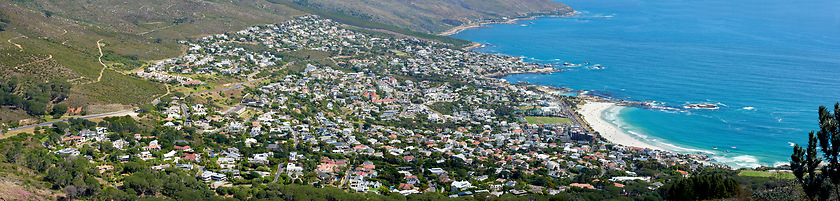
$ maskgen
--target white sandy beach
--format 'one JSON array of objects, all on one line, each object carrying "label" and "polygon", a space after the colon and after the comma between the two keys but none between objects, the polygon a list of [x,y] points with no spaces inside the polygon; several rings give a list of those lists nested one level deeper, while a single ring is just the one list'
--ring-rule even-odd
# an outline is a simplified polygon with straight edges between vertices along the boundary
[{"label": "white sandy beach", "polygon": [[600,133],[601,136],[614,143],[626,146],[633,147],[647,148],[659,150],[666,150],[641,141],[624,132],[616,126],[602,119],[603,112],[611,107],[617,107],[615,103],[601,102],[594,102],[588,101],[580,107],[578,112],[584,116],[584,120],[596,131]]}]

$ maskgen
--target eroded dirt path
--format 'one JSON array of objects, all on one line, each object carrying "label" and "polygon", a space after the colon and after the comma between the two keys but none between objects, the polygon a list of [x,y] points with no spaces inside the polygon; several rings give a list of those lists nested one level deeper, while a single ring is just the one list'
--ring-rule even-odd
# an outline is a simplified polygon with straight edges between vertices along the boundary
[{"label": "eroded dirt path", "polygon": [[20,35],[20,36],[8,39],[7,42],[11,43],[12,44],[18,48],[22,50],[25,49],[22,46],[13,42],[12,41],[12,40],[20,38],[28,38],[24,35]]}]

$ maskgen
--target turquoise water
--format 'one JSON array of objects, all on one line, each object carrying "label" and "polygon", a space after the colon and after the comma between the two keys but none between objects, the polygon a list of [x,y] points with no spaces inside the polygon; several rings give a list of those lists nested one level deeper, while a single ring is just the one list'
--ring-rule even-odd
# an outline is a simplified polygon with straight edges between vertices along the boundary
[{"label": "turquoise water", "polygon": [[562,93],[558,95],[561,95],[566,96],[570,96],[574,97],[578,96],[578,93]]},{"label": "turquoise water", "polygon": [[[606,0],[570,0],[562,1],[581,13],[571,18],[540,18],[464,31],[452,36],[491,45],[477,50],[524,57],[527,61],[558,64],[567,71],[546,75],[515,75],[504,78],[513,83],[520,81],[589,91],[601,96],[638,101],[656,101],[677,110],[618,108],[605,112],[605,118],[641,140],[676,151],[687,153],[710,153],[717,161],[736,167],[774,166],[787,163],[792,152],[791,143],[805,144],[808,131],[818,129],[816,109],[820,105],[830,106],[840,100],[840,1],[833,0],[797,1],[758,1]],[[720,110],[686,110],[682,106],[698,103],[718,104]],[[584,65],[578,66],[561,66],[565,62]]]}]

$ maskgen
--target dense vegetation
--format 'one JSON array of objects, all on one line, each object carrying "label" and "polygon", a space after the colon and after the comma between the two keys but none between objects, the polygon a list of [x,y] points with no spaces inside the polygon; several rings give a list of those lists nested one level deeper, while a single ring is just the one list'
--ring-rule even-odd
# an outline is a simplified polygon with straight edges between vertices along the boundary
[{"label": "dense vegetation", "polygon": [[[807,197],[812,200],[828,200],[832,195],[836,196],[836,200],[840,199],[840,103],[835,103],[833,113],[823,106],[820,106],[818,111],[819,117],[819,124],[820,130],[816,132],[812,131],[809,134],[809,141],[807,147],[803,148],[798,145],[794,146],[790,164],[794,174],[804,190]],[[821,151],[824,158],[821,158],[818,152],[818,147]]]},{"label": "dense vegetation", "polygon": [[[35,116],[46,115],[48,107],[52,104],[61,102],[68,97],[72,85],[66,82],[60,80],[56,80],[46,83],[39,83],[33,86],[31,86],[24,92],[19,94],[17,92],[21,90],[17,78],[13,78],[8,81],[0,80],[0,105],[5,106],[12,106],[24,110],[29,114]],[[60,115],[67,111],[66,106],[61,105],[52,110],[54,115]]]},{"label": "dense vegetation", "polygon": [[675,180],[673,183],[665,186],[661,189],[669,200],[707,200],[733,197],[737,195],[740,189],[740,185],[735,179],[729,178],[719,175],[701,175],[688,178]]},{"label": "dense vegetation", "polygon": [[4,30],[8,27],[8,23],[12,22],[8,19],[6,19],[7,17],[5,15],[5,14],[0,13],[0,31],[6,31]]}]

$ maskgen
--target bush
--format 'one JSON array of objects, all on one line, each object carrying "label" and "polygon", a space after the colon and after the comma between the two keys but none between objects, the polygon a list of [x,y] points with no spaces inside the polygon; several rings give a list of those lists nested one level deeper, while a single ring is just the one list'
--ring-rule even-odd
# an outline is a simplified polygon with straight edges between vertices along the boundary
[{"label": "bush", "polygon": [[68,108],[66,105],[62,104],[56,104],[58,105],[54,105],[50,114],[54,116],[54,118],[58,118],[60,117],[67,112]]}]

